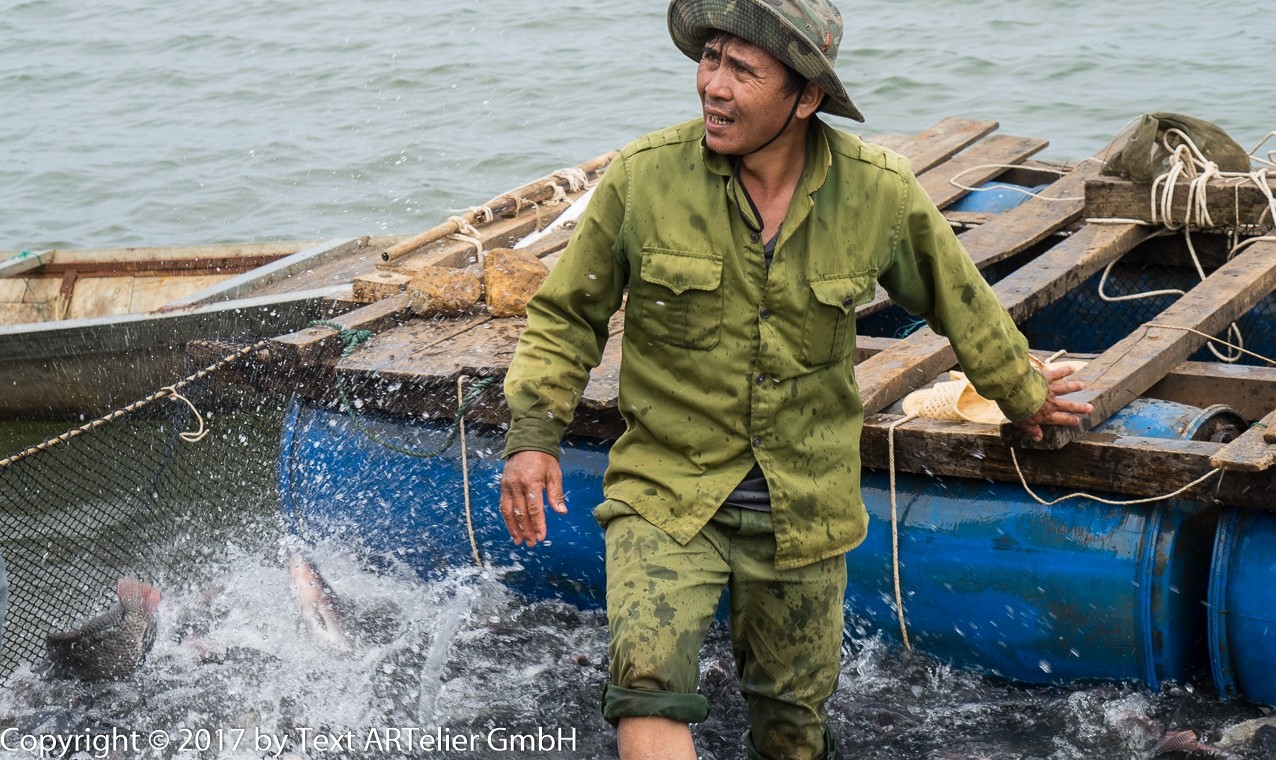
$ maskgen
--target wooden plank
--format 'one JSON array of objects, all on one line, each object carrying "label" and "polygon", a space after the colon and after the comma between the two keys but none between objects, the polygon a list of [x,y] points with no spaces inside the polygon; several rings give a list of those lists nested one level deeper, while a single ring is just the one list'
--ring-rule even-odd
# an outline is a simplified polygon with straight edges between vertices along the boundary
[{"label": "wooden plank", "polygon": [[1010,445],[1038,448],[1058,449],[1107,418],[1135,398],[1141,395],[1205,343],[1205,338],[1181,328],[1188,328],[1210,335],[1218,334],[1276,287],[1276,242],[1261,242],[1251,246],[1208,277],[1149,323],[1117,343],[1076,374],[1075,378],[1087,384],[1086,389],[1073,395],[1073,399],[1094,405],[1094,413],[1083,419],[1079,428],[1046,427],[1043,442],[1033,442],[1017,427],[1006,425],[1001,429]]},{"label": "wooden plank", "polygon": [[134,283],[134,276],[112,278],[99,278],[77,279],[65,316],[69,319],[88,318],[128,314]]},{"label": "wooden plank", "polygon": [[[1021,322],[1036,311],[1060,297],[1146,238],[1150,231],[1136,225],[1089,225],[1038,258],[1030,267],[1007,276],[994,287],[994,292],[1016,321]],[[878,412],[913,390],[922,387],[938,374],[957,363],[949,341],[925,327],[866,360],[855,369],[866,414]]]},{"label": "wooden plank", "polygon": [[1212,466],[1231,472],[1262,472],[1276,464],[1276,447],[1265,439],[1266,434],[1276,422],[1276,410],[1263,417],[1259,424],[1252,427],[1238,438],[1226,445],[1211,457],[1210,462]]},{"label": "wooden plank", "polygon": [[[387,345],[379,341],[353,354],[338,365],[338,370],[346,375],[373,372],[382,379],[402,378],[406,380],[439,380],[455,382],[458,375],[481,376],[503,373],[511,361],[516,345],[526,325],[525,318],[511,318],[495,319],[488,318],[465,329],[456,331],[448,338],[434,341],[428,346],[414,349],[410,355],[386,362],[377,356],[387,351]],[[379,368],[372,370],[379,363]]]},{"label": "wooden plank", "polygon": [[[1205,205],[1211,224],[1194,214],[1193,227],[1234,229],[1263,227],[1269,230],[1273,224],[1272,213],[1267,196],[1253,180],[1246,178],[1213,179],[1204,185]],[[1136,219],[1149,223],[1164,223],[1164,219],[1153,220],[1152,205],[1152,183],[1140,183],[1113,177],[1095,177],[1085,185],[1085,209],[1088,217]],[[1190,201],[1195,205],[1200,199],[1191,189],[1189,180],[1182,180],[1176,183],[1170,207],[1170,220],[1181,224],[1187,217]],[[1268,178],[1269,192],[1276,189],[1276,178]],[[1158,205],[1160,205],[1162,188],[1158,187]]]},{"label": "wooden plank", "polygon": [[1203,407],[1218,403],[1223,403],[1237,410],[1248,420],[1257,420],[1276,407],[1276,367],[1263,367],[1213,362],[1185,362],[1149,389],[1145,396]]},{"label": "wooden plank", "polygon": [[[490,315],[485,313],[455,318],[435,319],[414,319],[381,332],[339,365],[344,374],[373,373],[401,376],[418,375],[425,379],[445,379],[453,376],[457,366],[468,365],[475,357],[463,358],[449,361],[448,351],[457,352],[462,342],[472,350],[475,340],[460,337],[494,321]],[[480,349],[477,357],[483,357],[486,352]],[[481,334],[489,335],[485,329]],[[526,323],[520,318],[520,324]]]},{"label": "wooden plank", "polygon": [[[271,349],[274,354],[285,361],[302,364],[313,364],[325,358],[338,356],[345,347],[339,339],[339,331],[331,327],[316,326],[271,339]],[[385,299],[335,317],[329,320],[349,330],[370,330],[378,332],[411,317],[410,299],[405,295]]]},{"label": "wooden plank", "polygon": [[938,207],[943,208],[971,192],[952,184],[954,180],[968,187],[977,187],[1006,173],[1005,165],[1017,164],[1048,146],[1047,140],[1004,135],[996,135],[973,145],[941,164],[918,176],[919,183]]},{"label": "wooden plank", "polygon": [[914,136],[897,142],[887,139],[883,142],[890,142],[893,149],[909,158],[914,173],[921,174],[947,160],[960,151],[997,129],[999,123],[989,120],[974,120],[961,117],[948,117]]},{"label": "wooden plank", "polygon": [[[1030,198],[1021,205],[1005,213],[991,216],[986,223],[959,236],[960,240],[977,267],[981,269],[1004,260],[1042,242],[1066,226],[1081,218],[1084,208],[1082,194],[1086,180],[1097,175],[1101,165],[1096,161],[1087,161],[1054,183],[1038,197]],[[884,290],[879,286],[873,300],[856,309],[858,319],[890,306],[890,299]]]},{"label": "wooden plank", "polygon": [[53,259],[53,251],[24,251],[20,252],[0,261],[0,277],[9,277],[41,267]]},{"label": "wooden plank", "polygon": [[296,274],[329,260],[355,254],[365,246],[361,239],[351,238],[323,242],[279,259],[269,264],[225,280],[211,287],[172,300],[164,306],[164,310],[179,309],[203,303],[230,300],[243,297],[261,285],[285,280]]},{"label": "wooden plank", "polygon": [[228,277],[267,265],[283,257],[279,255],[261,255],[255,256],[204,258],[164,258],[120,261],[106,260],[79,261],[64,263],[63,258],[47,264],[31,274],[35,276],[57,277],[73,271],[79,278],[105,277],[118,277],[128,273],[137,276],[197,276],[208,273],[216,273]]},{"label": "wooden plank", "polygon": [[0,324],[7,325],[14,325],[41,322],[53,318],[53,308],[50,304],[39,303],[5,302],[0,304]]},{"label": "wooden plank", "polygon": [[[1180,364],[1164,378],[1146,392],[1147,397],[1204,408],[1220,403],[1234,409],[1248,420],[1258,420],[1276,407],[1276,367],[1264,367],[1214,362],[1198,362],[1188,361]],[[896,344],[899,339],[867,336],[857,336],[856,364]],[[1091,361],[1097,354],[1069,353],[1064,358]],[[1042,351],[1033,351],[1043,361],[1050,354]]]},{"label": "wooden plank", "polygon": [[[1218,443],[1087,433],[1060,451],[1016,450],[1020,466],[1028,483],[1076,491],[1119,493],[1124,498],[1144,498],[1164,495],[1210,472],[1210,458],[1224,446]],[[1004,445],[995,426],[916,419],[896,427],[896,470],[950,477],[988,478],[1018,483],[1010,449]],[[1276,509],[1276,481],[1268,473],[1229,473],[1208,480],[1178,497],[1202,503]],[[887,442],[888,427],[899,416],[879,414],[866,418],[861,444],[863,466],[885,470],[889,465]]]},{"label": "wooden plank", "polygon": [[266,242],[225,243],[184,246],[69,249],[53,249],[42,252],[51,256],[44,262],[51,265],[93,267],[117,265],[134,267],[161,260],[170,262],[189,261],[230,260],[261,257],[278,258],[317,244],[322,241],[276,241]]},{"label": "wooden plank", "polygon": [[135,277],[131,296],[128,306],[128,312],[144,312],[156,310],[176,298],[180,298],[217,284],[233,276],[228,274],[205,274],[156,277]]},{"label": "wooden plank", "polygon": [[575,228],[571,226],[558,226],[522,249],[539,258],[544,259],[552,254],[562,251],[570,240]]}]

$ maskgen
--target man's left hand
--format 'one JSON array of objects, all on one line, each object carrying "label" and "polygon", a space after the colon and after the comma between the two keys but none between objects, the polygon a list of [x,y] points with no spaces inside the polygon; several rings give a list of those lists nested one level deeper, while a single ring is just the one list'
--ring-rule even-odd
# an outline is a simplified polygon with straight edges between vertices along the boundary
[{"label": "man's left hand", "polygon": [[1043,437],[1042,425],[1053,425],[1069,427],[1080,426],[1078,415],[1090,414],[1094,410],[1091,404],[1071,401],[1057,397],[1085,389],[1084,384],[1079,381],[1069,381],[1063,380],[1075,371],[1074,367],[1062,365],[1055,367],[1047,366],[1043,371],[1047,384],[1047,396],[1041,408],[1032,416],[1012,423],[1024,430],[1033,441],[1041,441]]}]

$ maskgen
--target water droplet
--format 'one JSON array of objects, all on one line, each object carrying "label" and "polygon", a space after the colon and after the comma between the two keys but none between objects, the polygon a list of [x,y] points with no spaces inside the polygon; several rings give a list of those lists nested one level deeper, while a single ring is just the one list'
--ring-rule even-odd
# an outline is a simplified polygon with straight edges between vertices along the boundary
[{"label": "water droplet", "polygon": [[1052,666],[1044,659],[1039,662],[1039,667],[1043,672],[1048,674],[1052,672]]}]

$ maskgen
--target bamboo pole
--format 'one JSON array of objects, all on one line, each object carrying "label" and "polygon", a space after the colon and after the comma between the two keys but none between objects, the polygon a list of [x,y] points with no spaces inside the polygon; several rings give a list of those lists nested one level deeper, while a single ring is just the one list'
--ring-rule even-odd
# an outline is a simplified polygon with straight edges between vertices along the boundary
[{"label": "bamboo pole", "polygon": [[[495,197],[482,206],[468,209],[457,217],[477,228],[490,221],[483,212],[485,208],[491,211],[491,219],[515,215],[525,204],[542,202],[552,199],[556,193],[549,186],[568,187],[567,181],[553,175],[547,175],[541,179]],[[461,226],[453,219],[386,249],[382,254],[383,261],[390,261],[458,232]],[[592,179],[608,166],[618,152],[611,151],[576,167]]]}]

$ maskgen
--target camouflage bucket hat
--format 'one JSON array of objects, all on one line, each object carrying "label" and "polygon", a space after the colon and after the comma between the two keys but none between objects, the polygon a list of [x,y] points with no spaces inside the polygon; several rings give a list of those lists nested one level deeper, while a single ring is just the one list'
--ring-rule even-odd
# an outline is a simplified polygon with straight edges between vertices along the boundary
[{"label": "camouflage bucket hat", "polygon": [[821,107],[822,111],[864,122],[863,115],[850,99],[834,67],[843,28],[842,16],[829,0],[672,0],[668,10],[668,23],[671,36],[677,47],[690,58],[700,61],[704,41],[715,31],[724,31],[759,46],[822,88],[828,96]]}]

